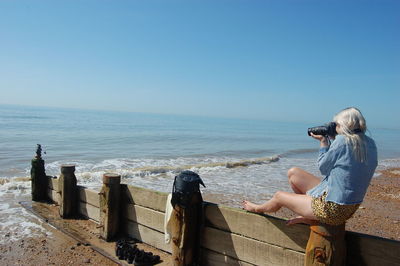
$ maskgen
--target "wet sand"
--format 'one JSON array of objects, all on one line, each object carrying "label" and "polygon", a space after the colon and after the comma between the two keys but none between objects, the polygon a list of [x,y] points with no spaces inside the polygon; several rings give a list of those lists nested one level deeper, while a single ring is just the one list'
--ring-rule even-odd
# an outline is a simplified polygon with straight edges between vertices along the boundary
[{"label": "wet sand", "polygon": [[[0,237],[10,240],[0,245],[0,265],[106,265],[117,265],[116,263],[93,250],[90,246],[86,246],[45,223],[41,225],[48,231],[33,237],[27,237],[17,240],[11,240],[12,236],[16,232],[9,232]],[[348,222],[346,226],[347,230],[396,240],[400,241],[400,168],[393,168],[380,171],[378,176],[372,180],[365,199],[360,208],[353,217]],[[233,206],[231,201],[220,195],[210,195],[204,195],[204,200]],[[294,214],[287,210],[281,210],[275,214],[275,216],[285,218],[294,217]],[[88,231],[93,229],[94,224],[88,221],[80,220],[81,226],[86,227]],[[160,253],[163,257],[165,261],[157,265],[171,265],[167,255]],[[155,251],[144,245],[140,247],[148,251]],[[111,249],[114,243],[109,243]],[[36,223],[41,223],[37,219]]]},{"label": "wet sand", "polygon": [[[42,203],[24,203],[21,205],[35,205],[29,211],[33,209],[36,214],[34,219],[45,229],[41,233],[36,232],[35,237],[28,237],[0,245],[0,265],[103,265],[107,266],[116,265],[128,265],[127,261],[121,260],[114,256],[115,250],[115,241],[107,242],[99,238],[99,230],[97,224],[89,220],[83,219],[64,219],[60,218],[58,213],[59,207],[54,204]],[[136,243],[138,248],[159,255],[162,262],[158,265],[171,265],[169,254],[156,249],[143,243]],[[14,232],[9,232],[9,238]]]},{"label": "wet sand", "polygon": [[1,265],[106,265],[117,265],[110,260],[102,256],[87,246],[81,245],[72,239],[70,239],[63,234],[54,230],[54,238],[37,237],[35,238],[28,238],[0,246],[0,251],[1,255],[0,262]]}]

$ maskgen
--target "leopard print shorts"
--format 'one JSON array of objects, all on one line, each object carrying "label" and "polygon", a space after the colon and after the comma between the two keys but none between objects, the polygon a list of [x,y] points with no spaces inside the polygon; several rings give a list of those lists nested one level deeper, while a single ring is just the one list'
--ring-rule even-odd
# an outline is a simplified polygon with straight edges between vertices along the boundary
[{"label": "leopard print shorts", "polygon": [[323,195],[317,198],[312,198],[311,205],[313,213],[317,218],[320,222],[331,225],[339,225],[344,223],[356,212],[360,205],[360,204],[345,205],[341,205],[330,201],[326,201],[327,194],[325,192]]}]

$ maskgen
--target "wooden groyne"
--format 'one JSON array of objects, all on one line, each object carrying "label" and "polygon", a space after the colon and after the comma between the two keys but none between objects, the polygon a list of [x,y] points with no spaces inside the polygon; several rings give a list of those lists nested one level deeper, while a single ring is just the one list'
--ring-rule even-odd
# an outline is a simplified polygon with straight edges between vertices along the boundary
[{"label": "wooden groyne", "polygon": [[[204,225],[201,232],[200,255],[201,265],[282,265],[299,266],[304,264],[305,251],[310,232],[309,226],[301,225],[287,226],[284,220],[270,216],[251,213],[235,208],[204,202]],[[164,228],[164,219],[167,197],[166,193],[124,184],[120,184],[119,218],[118,222],[119,234],[132,237],[161,250],[171,253],[171,245],[165,243]],[[383,238],[351,232],[346,232],[347,260],[346,265],[400,265],[400,242]],[[101,226],[101,195],[96,191],[77,185],[78,214],[97,223]],[[59,178],[48,177],[47,195],[49,199],[61,205]]]}]

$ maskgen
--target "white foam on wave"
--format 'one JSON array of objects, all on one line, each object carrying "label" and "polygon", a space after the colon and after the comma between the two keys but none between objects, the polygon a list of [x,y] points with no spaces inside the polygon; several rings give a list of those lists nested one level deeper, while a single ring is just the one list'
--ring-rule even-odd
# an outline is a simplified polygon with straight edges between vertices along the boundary
[{"label": "white foam on wave", "polygon": [[379,160],[378,167],[379,170],[381,170],[389,168],[399,168],[400,166],[400,158],[390,158],[392,159],[387,159]]},{"label": "white foam on wave", "polygon": [[[287,181],[287,171],[294,166],[302,168],[317,176],[321,176],[318,169],[316,158],[294,158],[285,157],[281,158],[277,161],[269,162],[266,160],[259,163],[260,158],[248,159],[245,161],[239,158],[225,157],[189,157],[167,158],[156,159],[152,158],[136,159],[120,158],[104,160],[98,163],[78,161],[71,163],[76,163],[76,169],[75,174],[80,185],[84,185],[90,188],[97,188],[101,187],[103,174],[107,172],[112,172],[120,174],[122,178],[122,183],[149,188],[155,190],[167,192],[171,191],[174,177],[178,173],[183,170],[192,170],[200,175],[207,187],[203,190],[210,193],[215,193],[228,195],[239,194],[243,194],[255,197],[272,195],[277,190],[290,190]],[[29,193],[26,185],[16,185],[12,182],[3,185],[8,187],[7,191],[26,191],[23,193]],[[399,166],[400,159],[388,159],[379,162],[380,167],[394,167]],[[62,164],[70,163],[72,162],[52,162],[47,168],[59,169]],[[232,163],[239,162],[238,167],[230,168],[226,167],[227,162]],[[3,191],[0,185],[0,193]]]},{"label": "white foam on wave", "polygon": [[[7,180],[9,181],[0,185],[0,199],[3,195],[8,194],[12,194],[21,196],[30,194],[31,192],[31,182],[29,181],[21,181],[22,178],[11,178]],[[28,177],[23,179],[28,180]]]},{"label": "white foam on wave", "polygon": [[9,203],[0,203],[0,212],[5,210],[9,209],[10,206]]},{"label": "white foam on wave", "polygon": [[76,175],[79,183],[91,188],[100,187],[102,183],[102,175],[106,172],[114,172],[120,174],[122,178],[122,183],[149,188],[155,190],[167,192],[171,191],[174,177],[178,173],[183,170],[191,170],[199,174],[208,187],[203,190],[210,193],[227,194],[225,195],[241,194],[252,195],[255,197],[259,195],[271,195],[277,190],[287,190],[288,188],[286,172],[289,168],[295,166],[301,167],[313,173],[318,172],[316,165],[316,160],[312,159],[282,158],[279,161],[259,163],[260,159],[254,158],[255,164],[247,163],[253,160],[246,160],[246,163],[238,167],[230,168],[226,167],[226,162],[243,162],[243,160],[232,158],[192,158],[178,157],[180,158],[156,159],[146,159],[142,160],[136,159],[131,160],[127,159],[120,159],[106,160],[91,167],[96,171],[89,171],[80,173],[76,170]]},{"label": "white foam on wave", "polygon": [[37,218],[18,205],[11,205],[8,203],[4,203],[0,205],[0,233],[3,237],[0,238],[0,245],[10,241],[15,241],[29,237],[48,236],[52,234],[42,226],[42,222]]}]

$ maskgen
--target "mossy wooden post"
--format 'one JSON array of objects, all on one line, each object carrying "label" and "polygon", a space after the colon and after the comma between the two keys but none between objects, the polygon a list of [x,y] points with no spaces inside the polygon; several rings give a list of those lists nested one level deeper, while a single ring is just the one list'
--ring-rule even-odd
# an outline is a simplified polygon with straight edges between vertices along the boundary
[{"label": "mossy wooden post", "polygon": [[120,185],[121,177],[120,175],[109,173],[103,174],[103,184],[100,194],[100,236],[107,241],[112,240],[118,232],[119,224],[119,215],[121,191]]},{"label": "mossy wooden post", "polygon": [[316,225],[310,225],[310,236],[307,244],[305,256],[305,266],[327,265],[332,266],[339,266],[345,265],[346,257],[345,227],[345,224],[337,226],[333,226],[325,224],[320,224]]},{"label": "mossy wooden post", "polygon": [[195,193],[192,198],[190,205],[184,208],[176,204],[171,215],[171,240],[173,265],[177,266],[190,265],[197,265],[199,258],[199,243],[200,225],[202,217],[202,197],[200,193]]},{"label": "mossy wooden post", "polygon": [[31,168],[31,180],[32,196],[32,200],[35,201],[40,201],[47,200],[47,190],[48,184],[47,178],[45,172],[45,163],[43,159],[39,156],[36,156],[31,162],[32,167]]},{"label": "mossy wooden post", "polygon": [[75,216],[77,214],[78,200],[77,180],[75,174],[74,175],[75,169],[75,165],[61,165],[61,174],[59,178],[59,183],[60,205],[60,217],[67,218]]}]

